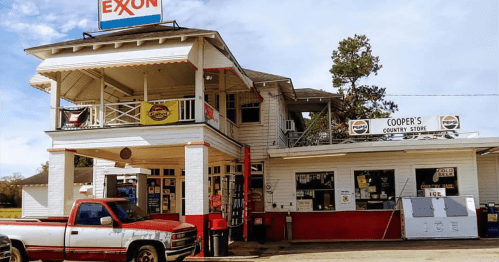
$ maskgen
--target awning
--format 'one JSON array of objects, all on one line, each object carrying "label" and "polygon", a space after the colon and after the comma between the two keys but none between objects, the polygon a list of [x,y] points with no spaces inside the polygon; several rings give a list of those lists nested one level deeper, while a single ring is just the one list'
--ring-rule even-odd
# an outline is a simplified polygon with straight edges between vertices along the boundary
[{"label": "awning", "polygon": [[97,50],[91,50],[87,51],[83,50],[76,52],[67,52],[54,55],[44,60],[37,68],[37,73],[42,74],[63,71],[69,71],[83,69],[108,68],[112,67],[137,66],[155,64],[183,62],[190,62],[195,65],[197,64],[197,53],[194,47],[194,41],[172,43],[156,45],[146,45],[139,47],[131,45],[129,46],[125,45],[115,49],[113,45]]},{"label": "awning", "polygon": [[205,44],[204,53],[204,71],[221,70],[229,70],[233,72],[248,88],[252,88],[254,82],[246,76],[241,72],[237,68],[234,63],[223,54],[220,51],[210,44]]}]

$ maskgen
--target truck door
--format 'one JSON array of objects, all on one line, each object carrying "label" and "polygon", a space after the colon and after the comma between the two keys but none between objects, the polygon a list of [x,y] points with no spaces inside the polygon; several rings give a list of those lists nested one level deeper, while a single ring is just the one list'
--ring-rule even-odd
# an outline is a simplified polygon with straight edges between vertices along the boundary
[{"label": "truck door", "polygon": [[77,213],[74,225],[68,227],[66,231],[66,252],[68,260],[89,260],[122,261],[126,260],[126,248],[122,247],[122,242],[123,234],[121,228],[117,228],[112,225],[101,225],[101,218],[106,217],[111,217],[110,212],[101,203],[82,203]]}]

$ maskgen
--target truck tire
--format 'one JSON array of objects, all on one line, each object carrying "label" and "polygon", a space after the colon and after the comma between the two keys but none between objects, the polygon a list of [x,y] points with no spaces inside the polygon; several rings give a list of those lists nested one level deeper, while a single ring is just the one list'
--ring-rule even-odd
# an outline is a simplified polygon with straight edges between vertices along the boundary
[{"label": "truck tire", "polygon": [[144,245],[137,249],[132,258],[132,262],[163,262],[159,260],[159,257],[157,251],[155,247],[151,245]]},{"label": "truck tire", "polygon": [[20,249],[16,246],[12,246],[11,251],[11,262],[27,262],[29,261],[24,252],[24,250]]}]

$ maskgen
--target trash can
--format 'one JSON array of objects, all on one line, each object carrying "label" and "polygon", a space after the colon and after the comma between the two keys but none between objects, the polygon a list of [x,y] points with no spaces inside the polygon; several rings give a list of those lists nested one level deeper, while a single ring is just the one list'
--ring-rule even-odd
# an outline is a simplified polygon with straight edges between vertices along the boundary
[{"label": "trash can", "polygon": [[211,225],[210,232],[211,252],[214,257],[227,256],[228,252],[228,231],[227,220],[223,219],[216,219],[212,220]]}]

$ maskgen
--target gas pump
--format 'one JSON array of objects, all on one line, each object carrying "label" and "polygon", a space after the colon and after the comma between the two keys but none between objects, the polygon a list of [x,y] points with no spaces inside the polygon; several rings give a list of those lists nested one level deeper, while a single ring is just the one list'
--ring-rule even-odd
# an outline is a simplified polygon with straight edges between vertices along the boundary
[{"label": "gas pump", "polygon": [[486,204],[487,209],[486,216],[486,237],[493,238],[498,238],[499,236],[499,230],[498,213],[495,208],[495,203],[493,202],[488,202],[490,203]]}]

